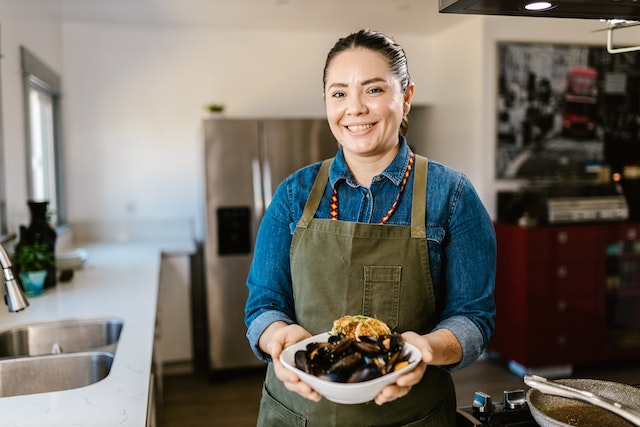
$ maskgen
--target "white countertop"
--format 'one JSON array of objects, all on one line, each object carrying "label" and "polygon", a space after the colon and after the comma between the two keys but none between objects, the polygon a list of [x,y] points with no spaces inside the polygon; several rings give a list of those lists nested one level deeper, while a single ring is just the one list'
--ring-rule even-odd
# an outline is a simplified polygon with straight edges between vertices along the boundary
[{"label": "white countertop", "polygon": [[104,426],[145,427],[155,325],[157,292],[158,288],[161,256],[162,252],[193,251],[193,241],[165,243],[106,243],[83,245],[89,256],[83,269],[76,271],[71,282],[58,284],[55,288],[46,290],[45,295],[29,298],[30,305],[27,309],[17,313],[9,313],[4,304],[0,305],[0,331],[15,326],[36,322],[75,318],[114,317],[123,319],[124,323],[110,373],[106,378],[97,383],[76,389],[31,395],[0,398],[0,427],[59,427],[82,426],[99,427]]}]

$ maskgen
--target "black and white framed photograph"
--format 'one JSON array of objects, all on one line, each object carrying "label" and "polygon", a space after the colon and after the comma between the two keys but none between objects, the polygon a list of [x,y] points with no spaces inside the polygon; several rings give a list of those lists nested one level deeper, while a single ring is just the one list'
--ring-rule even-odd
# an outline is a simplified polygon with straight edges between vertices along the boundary
[{"label": "black and white framed photograph", "polygon": [[523,179],[551,181],[555,182],[586,177],[605,163],[614,170],[624,167],[624,163],[640,161],[638,130],[640,121],[640,51],[611,54],[603,47],[581,45],[503,42],[498,44],[498,78],[496,173],[497,179]]}]

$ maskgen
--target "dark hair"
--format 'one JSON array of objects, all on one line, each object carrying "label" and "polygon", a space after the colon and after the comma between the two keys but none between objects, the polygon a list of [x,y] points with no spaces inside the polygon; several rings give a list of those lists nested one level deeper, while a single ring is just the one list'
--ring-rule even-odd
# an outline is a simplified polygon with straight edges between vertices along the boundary
[{"label": "dark hair", "polygon": [[[365,48],[379,53],[387,60],[391,73],[398,78],[402,91],[406,91],[410,83],[410,77],[408,69],[406,54],[400,45],[395,42],[392,38],[380,32],[368,29],[362,29],[356,33],[353,33],[346,37],[339,39],[327,55],[323,72],[323,88],[326,87],[326,79],[329,66],[334,57],[347,50],[359,48]],[[408,128],[408,121],[404,116],[400,128],[400,134],[405,135]]]}]

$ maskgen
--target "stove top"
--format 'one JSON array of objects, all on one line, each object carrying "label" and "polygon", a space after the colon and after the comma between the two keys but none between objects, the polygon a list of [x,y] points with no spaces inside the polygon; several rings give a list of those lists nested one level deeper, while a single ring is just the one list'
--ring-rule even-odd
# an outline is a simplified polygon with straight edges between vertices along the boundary
[{"label": "stove top", "polygon": [[[488,426],[513,427],[541,427],[535,421],[529,409],[525,396],[524,390],[518,390],[503,391],[502,402],[494,402],[491,396],[482,392],[475,392],[474,396],[474,400],[471,406],[457,408],[456,421],[456,427],[484,427]],[[640,389],[640,384],[632,384],[632,386]]]},{"label": "stove top", "polygon": [[535,422],[526,402],[524,390],[514,390],[504,391],[502,398],[502,402],[494,402],[491,396],[482,392],[475,392],[474,399],[472,406],[458,408],[456,416],[456,423],[457,427],[480,427],[484,426],[519,427],[539,427],[539,425]]}]

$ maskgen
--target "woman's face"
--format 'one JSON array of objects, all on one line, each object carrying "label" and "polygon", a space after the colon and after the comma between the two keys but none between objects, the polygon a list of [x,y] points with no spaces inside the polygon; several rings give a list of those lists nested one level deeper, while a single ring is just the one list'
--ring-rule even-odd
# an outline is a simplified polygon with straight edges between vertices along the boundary
[{"label": "woman's face", "polygon": [[328,67],[324,96],[328,121],[332,132],[343,148],[346,156],[382,156],[397,149],[399,129],[404,114],[408,111],[415,86],[410,85],[406,92],[402,91],[398,78],[392,74],[384,57],[375,51],[364,48],[356,48],[341,52],[332,59]]}]

